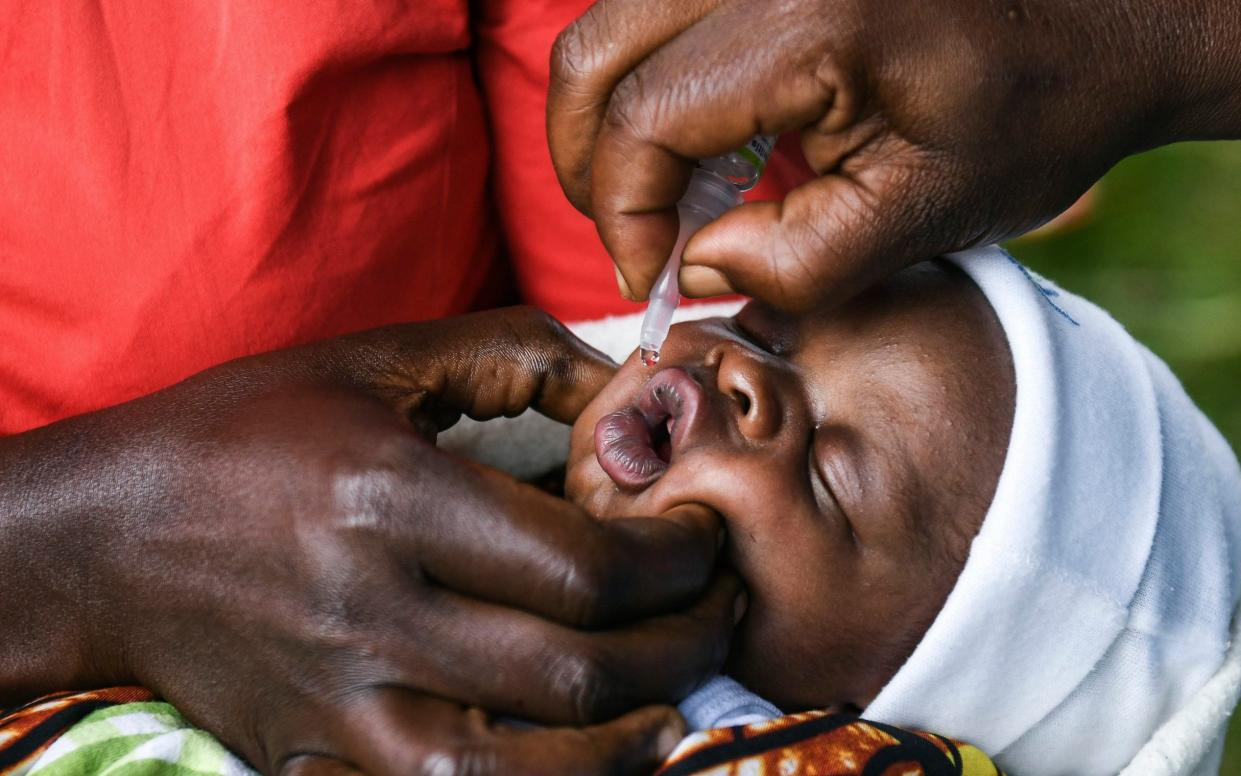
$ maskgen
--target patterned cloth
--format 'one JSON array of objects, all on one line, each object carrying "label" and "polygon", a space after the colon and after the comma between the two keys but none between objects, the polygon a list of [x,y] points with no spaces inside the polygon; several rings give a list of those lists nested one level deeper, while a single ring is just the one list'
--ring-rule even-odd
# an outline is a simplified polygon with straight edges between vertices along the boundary
[{"label": "patterned cloth", "polygon": [[24,774],[42,752],[67,730],[94,711],[114,705],[148,700],[152,698],[150,691],[137,687],[120,687],[79,693],[63,692],[45,696],[23,706],[0,712],[0,775]]},{"label": "patterned cloth", "polygon": [[[207,733],[193,727],[167,703],[156,701],[142,688],[118,688],[77,694],[63,693],[38,700],[0,719],[0,776],[256,776],[254,771]],[[681,743],[657,776],[944,776],[1004,776],[980,750],[943,737],[908,731],[847,716],[818,712],[807,712],[749,725],[698,732]]]},{"label": "patterned cloth", "polygon": [[80,693],[62,693],[37,700],[0,718],[0,775],[5,776],[122,776],[254,776],[255,772],[207,733],[193,727],[168,704],[153,700],[152,694],[142,688],[126,687]]},{"label": "patterned cloth", "polygon": [[913,732],[848,716],[819,712],[807,712],[747,725],[701,732],[688,737],[674,752],[656,776],[886,776],[1004,776],[989,758],[976,748],[937,735]]}]

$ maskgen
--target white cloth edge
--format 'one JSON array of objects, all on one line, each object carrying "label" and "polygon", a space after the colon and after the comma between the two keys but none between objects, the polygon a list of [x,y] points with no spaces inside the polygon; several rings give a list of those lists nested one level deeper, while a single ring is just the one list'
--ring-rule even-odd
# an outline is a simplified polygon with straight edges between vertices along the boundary
[{"label": "white cloth edge", "polygon": [[[1232,640],[1223,665],[1195,696],[1162,725],[1138,752],[1119,776],[1206,776],[1213,773],[1214,755],[1226,736],[1229,721],[1241,700],[1241,606],[1233,614]],[[1213,731],[1213,735],[1203,735]]]}]

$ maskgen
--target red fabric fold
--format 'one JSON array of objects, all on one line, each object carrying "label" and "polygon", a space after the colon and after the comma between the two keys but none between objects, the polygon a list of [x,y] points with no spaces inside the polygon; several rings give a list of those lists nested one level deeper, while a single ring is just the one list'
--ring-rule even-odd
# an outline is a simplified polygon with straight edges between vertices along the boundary
[{"label": "red fabric fold", "polygon": [[230,358],[373,326],[462,312],[474,306],[496,265],[485,186],[490,161],[485,120],[473,72],[467,0],[424,0],[413,13],[402,3],[262,0],[242,6],[211,0],[136,5],[121,1],[17,0],[0,9],[0,294],[0,433],[11,433],[140,396]]}]

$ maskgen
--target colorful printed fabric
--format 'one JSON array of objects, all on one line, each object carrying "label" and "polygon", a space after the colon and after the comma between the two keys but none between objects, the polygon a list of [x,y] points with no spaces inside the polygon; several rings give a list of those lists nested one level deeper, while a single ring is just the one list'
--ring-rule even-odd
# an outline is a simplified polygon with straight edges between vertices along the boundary
[{"label": "colorful printed fabric", "polygon": [[909,731],[848,716],[819,712],[807,712],[749,725],[705,731],[690,736],[677,748],[657,776],[737,776],[753,774],[767,776],[1004,776],[988,757],[975,748],[940,736]]},{"label": "colorful printed fabric", "polygon": [[45,696],[15,709],[0,711],[0,775],[25,774],[36,758],[67,730],[97,710],[120,704],[149,700],[152,696],[150,692],[140,687],[118,687],[79,693],[63,692]]},{"label": "colorful printed fabric", "polygon": [[[241,776],[256,776],[253,770],[204,731],[194,728],[167,703],[154,701],[146,690],[131,687],[48,696],[0,718],[0,776]],[[848,716],[819,712],[806,712],[750,725],[706,731],[689,736],[674,752],[657,776],[738,776],[756,774],[767,776],[1005,776],[986,755],[969,745],[932,734],[917,733]]]},{"label": "colorful printed fabric", "polygon": [[0,776],[80,776],[87,773],[105,776],[254,776],[254,771],[207,733],[193,727],[167,703],[151,700],[152,695],[142,688],[128,687],[82,693],[63,693],[41,699],[0,718]]}]

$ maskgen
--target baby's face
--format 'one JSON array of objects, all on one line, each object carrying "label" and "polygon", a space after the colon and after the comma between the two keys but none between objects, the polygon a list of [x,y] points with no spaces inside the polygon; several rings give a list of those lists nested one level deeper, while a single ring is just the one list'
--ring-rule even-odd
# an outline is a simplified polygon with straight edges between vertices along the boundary
[{"label": "baby's face", "polygon": [[911,653],[953,586],[993,494],[1005,455],[1014,402],[1012,367],[1002,331],[983,295],[956,268],[924,263],[831,313],[789,317],[752,302],[733,319],[717,319],[674,326],[656,369],[648,369],[632,356],[574,426],[567,481],[568,496],[601,517],[657,515],[686,502],[708,505],[722,516],[728,527],[727,558],[747,584],[750,604],[733,646],[727,670],[754,690],[789,708],[844,703],[865,706]]}]

